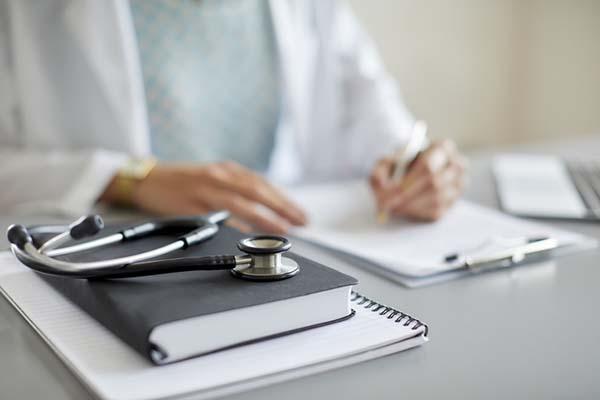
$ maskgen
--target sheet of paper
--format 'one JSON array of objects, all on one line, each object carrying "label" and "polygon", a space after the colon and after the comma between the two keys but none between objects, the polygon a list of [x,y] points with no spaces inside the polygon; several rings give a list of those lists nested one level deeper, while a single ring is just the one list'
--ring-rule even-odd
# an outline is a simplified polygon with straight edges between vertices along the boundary
[{"label": "sheet of paper", "polygon": [[86,384],[103,399],[156,399],[193,393],[195,399],[222,395],[350,364],[396,352],[424,343],[426,339],[421,334],[424,330],[423,325],[415,330],[404,326],[405,319],[399,323],[380,315],[381,310],[374,311],[356,303],[351,304],[357,316],[343,322],[283,337],[164,366],[154,366],[84,312],[64,298],[36,274],[17,262],[9,252],[1,252],[0,257],[0,287],[5,295],[28,319],[57,353]]},{"label": "sheet of paper", "polygon": [[476,251],[494,240],[527,236],[550,236],[558,239],[562,245],[574,244],[586,240],[584,236],[516,218],[494,210],[461,200],[439,221],[432,223],[411,222],[399,219],[393,220],[384,225],[377,223],[375,201],[366,183],[354,181],[294,188],[290,192],[290,196],[307,210],[310,222],[308,226],[294,231],[295,236],[358,256],[385,267],[389,271],[412,277],[422,277],[450,270],[455,266],[444,261],[446,256],[457,252],[462,254]]}]

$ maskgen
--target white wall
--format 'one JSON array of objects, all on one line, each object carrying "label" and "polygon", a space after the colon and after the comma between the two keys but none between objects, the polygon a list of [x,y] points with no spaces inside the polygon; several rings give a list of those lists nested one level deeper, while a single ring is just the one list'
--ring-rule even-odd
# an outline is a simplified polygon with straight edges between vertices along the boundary
[{"label": "white wall", "polygon": [[406,101],[415,114],[429,122],[432,136],[451,136],[466,148],[561,136],[600,133],[600,0],[349,0],[357,15],[376,42],[391,73],[396,76]]}]

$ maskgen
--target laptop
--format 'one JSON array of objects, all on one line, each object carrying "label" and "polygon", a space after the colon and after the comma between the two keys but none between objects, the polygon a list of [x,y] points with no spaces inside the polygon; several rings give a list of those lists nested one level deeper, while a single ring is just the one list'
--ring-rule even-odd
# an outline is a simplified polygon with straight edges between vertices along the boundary
[{"label": "laptop", "polygon": [[523,154],[504,154],[496,157],[493,161],[493,170],[500,204],[503,210],[512,214],[526,217],[594,221],[600,221],[600,160],[565,160],[555,156]]}]

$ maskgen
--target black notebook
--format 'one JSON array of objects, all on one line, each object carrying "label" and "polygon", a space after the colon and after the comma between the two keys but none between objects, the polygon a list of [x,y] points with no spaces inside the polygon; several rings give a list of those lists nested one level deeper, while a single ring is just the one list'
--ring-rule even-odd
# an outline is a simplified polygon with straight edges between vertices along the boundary
[{"label": "black notebook", "polygon": [[[321,326],[343,320],[352,316],[349,299],[352,286],[358,284],[356,279],[290,252],[287,256],[297,261],[301,269],[300,273],[292,278],[274,282],[251,282],[234,278],[229,271],[198,271],[114,280],[82,280],[42,275],[47,282],[128,344],[155,364],[165,364],[200,355]],[[175,235],[153,237],[61,258],[73,261],[89,261],[137,253],[172,241]],[[221,254],[240,254],[236,247],[237,240],[247,236],[227,227],[222,227],[216,237],[202,244],[172,253],[167,257],[197,256]]]}]

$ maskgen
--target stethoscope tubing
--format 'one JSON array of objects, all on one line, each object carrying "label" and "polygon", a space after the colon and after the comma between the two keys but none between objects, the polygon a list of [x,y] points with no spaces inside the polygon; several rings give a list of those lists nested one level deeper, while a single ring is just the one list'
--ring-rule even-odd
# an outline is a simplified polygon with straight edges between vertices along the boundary
[{"label": "stethoscope tubing", "polygon": [[[40,251],[44,246],[37,248],[31,240],[20,246],[11,243],[11,250],[16,257],[26,265],[41,272],[74,277],[89,277],[97,275],[103,275],[135,263],[159,257],[172,252],[207,240],[217,234],[219,229],[217,224],[225,220],[229,214],[225,212],[217,212],[201,218],[185,218],[162,220],[143,223],[126,229],[120,232],[86,242],[66,247],[52,249],[51,246],[58,246],[68,239],[68,235],[60,234],[56,237],[49,240],[44,251]],[[106,260],[83,262],[73,262],[56,259],[55,256],[72,254],[87,250],[95,249],[119,242],[136,239],[156,233],[162,229],[182,228],[180,227],[196,227],[192,231],[163,246],[137,254]],[[29,233],[36,233],[53,231],[55,227],[41,226],[25,230]]]},{"label": "stethoscope tubing", "polygon": [[123,235],[120,233],[116,233],[107,236],[90,241],[74,245],[43,251],[41,250],[42,253],[52,257],[67,255],[95,249],[117,243],[123,241]]},{"label": "stethoscope tubing", "polygon": [[[215,234],[214,227],[207,227],[210,225],[217,225],[222,223],[229,217],[229,213],[225,211],[220,211],[212,213],[205,217],[199,218],[190,218],[186,217],[182,218],[161,220],[143,223],[113,234],[85,242],[65,247],[55,248],[63,242],[58,238],[52,238],[42,245],[38,250],[50,257],[53,257],[77,253],[84,251],[91,250],[128,240],[138,239],[153,233],[155,233],[162,229],[176,226],[183,227],[190,225],[197,228],[183,237],[189,246],[194,234],[198,235],[200,240],[205,240],[202,232],[198,233],[197,230],[205,230],[211,234]],[[28,228],[32,234],[39,234],[58,233],[60,237],[65,231],[69,229],[69,225],[48,225]],[[45,249],[49,243],[51,246],[53,241],[55,246]]]},{"label": "stethoscope tubing", "polygon": [[[248,256],[235,256],[231,255],[177,258],[162,260],[156,260],[137,262],[112,266],[111,267],[91,265],[95,263],[73,263],[57,260],[50,257],[38,257],[32,256],[30,246],[36,248],[28,243],[23,250],[14,245],[10,245],[13,253],[22,263],[39,272],[59,276],[84,279],[111,279],[139,277],[177,272],[198,271],[229,270],[241,265],[248,265],[252,259]],[[85,268],[81,268],[81,264],[87,264]]]},{"label": "stethoscope tubing", "polygon": [[[26,243],[22,250],[16,245],[11,246],[13,253],[25,253],[28,259],[35,261],[39,264],[44,264],[59,271],[68,272],[94,270],[112,267],[122,266],[155,258],[206,240],[214,236],[218,231],[218,226],[214,224],[208,224],[166,245],[144,252],[132,255],[106,260],[87,262],[72,262],[59,260],[38,251],[33,243]],[[96,245],[87,248],[97,248],[100,246]],[[73,251],[63,254],[70,254],[75,252]]]}]

